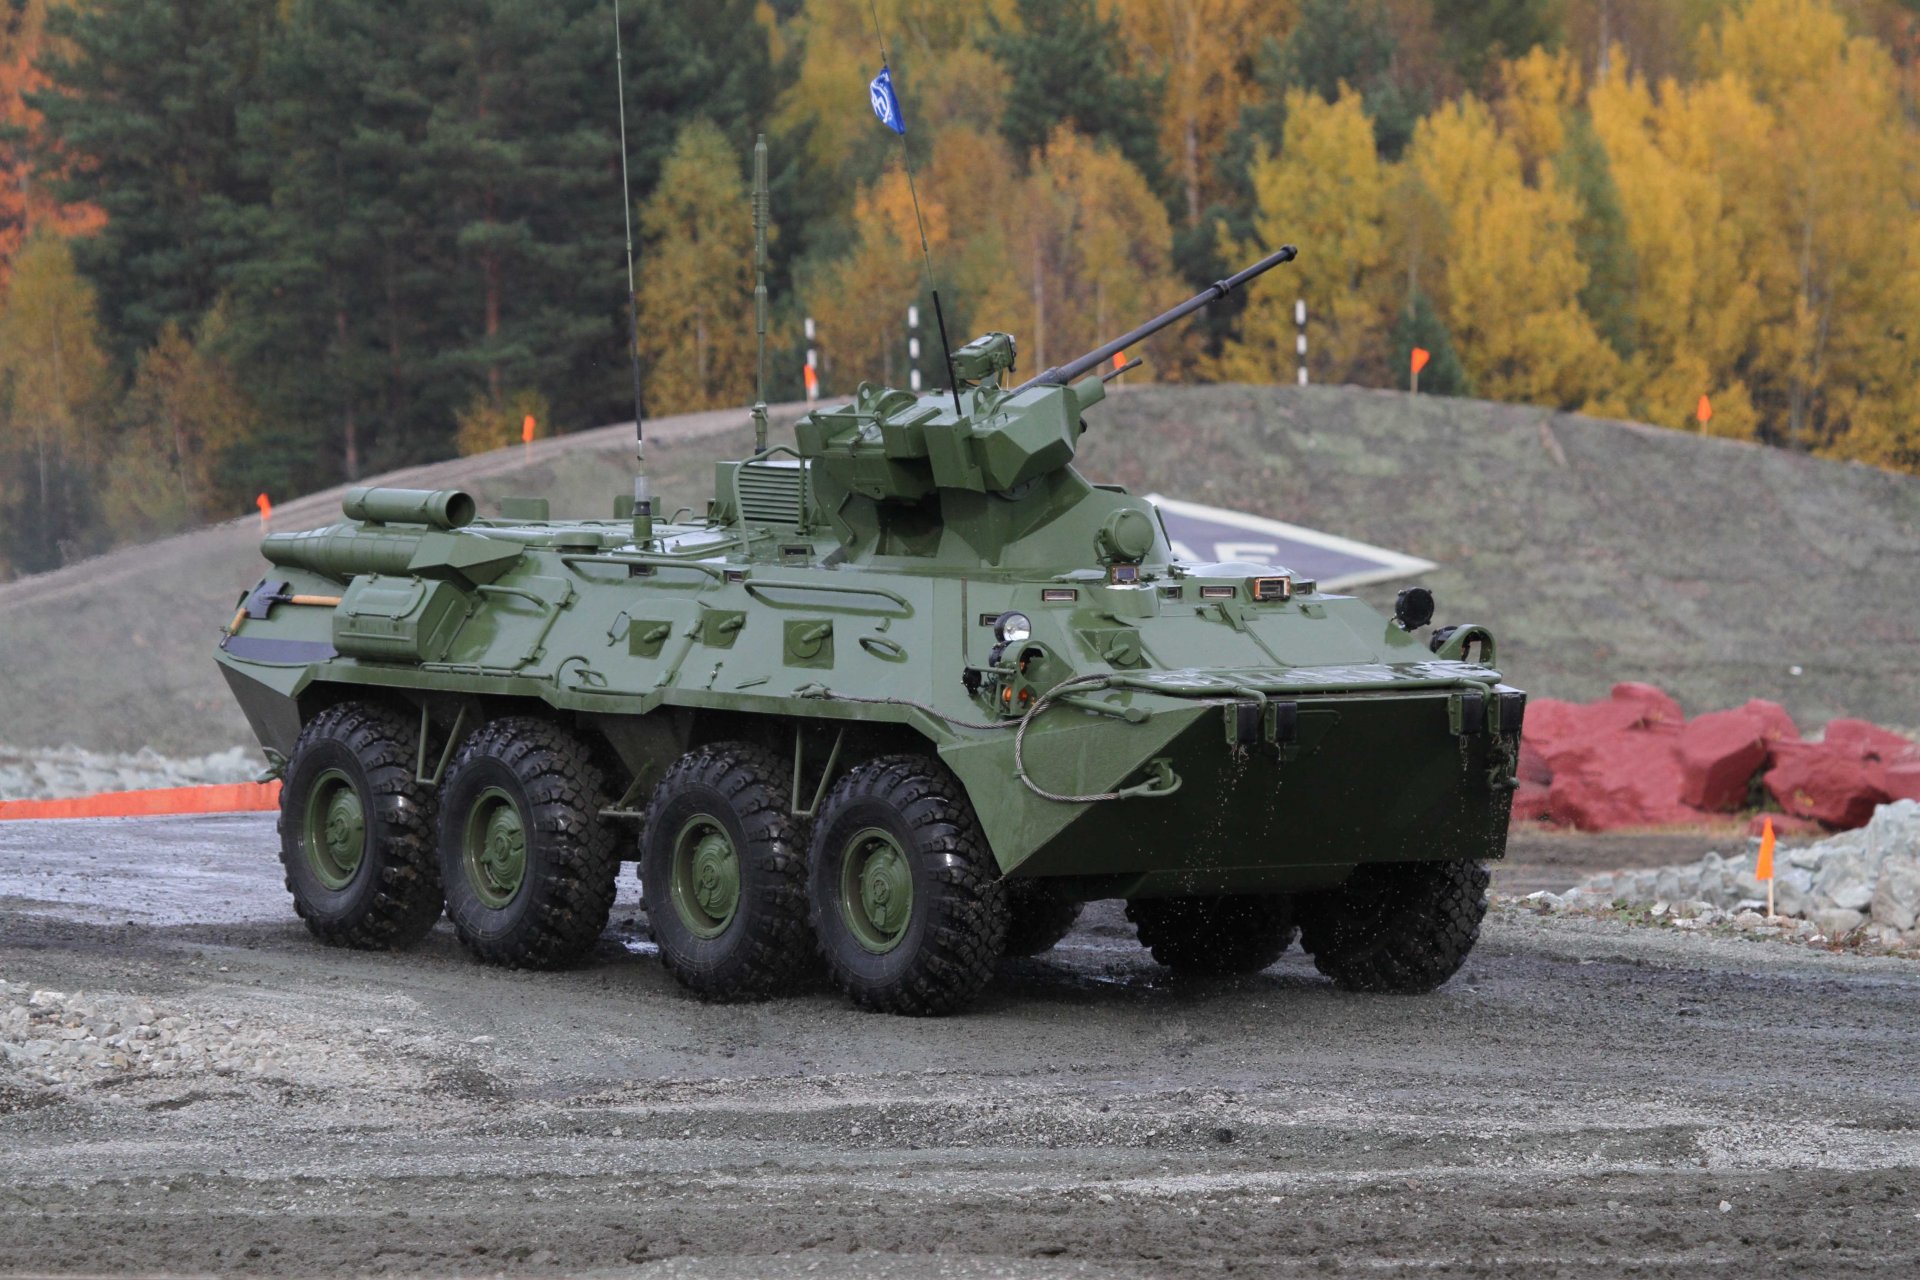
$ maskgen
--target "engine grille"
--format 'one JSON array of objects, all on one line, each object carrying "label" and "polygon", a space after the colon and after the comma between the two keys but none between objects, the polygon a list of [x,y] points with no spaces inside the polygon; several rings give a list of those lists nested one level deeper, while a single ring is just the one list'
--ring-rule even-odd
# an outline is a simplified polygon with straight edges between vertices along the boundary
[{"label": "engine grille", "polygon": [[741,463],[736,474],[738,509],[745,524],[796,525],[803,524],[810,495],[808,469],[800,462],[787,459]]}]

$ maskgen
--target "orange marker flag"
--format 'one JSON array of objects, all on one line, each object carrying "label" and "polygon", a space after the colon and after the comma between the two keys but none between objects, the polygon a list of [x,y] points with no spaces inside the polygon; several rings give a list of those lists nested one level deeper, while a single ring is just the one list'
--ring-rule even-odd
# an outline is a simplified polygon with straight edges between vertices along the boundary
[{"label": "orange marker flag", "polygon": [[1126,357],[1123,352],[1116,352],[1112,359],[1112,365],[1115,370],[1124,369]]},{"label": "orange marker flag", "polygon": [[818,377],[815,369],[811,364],[803,366],[803,376],[807,397],[809,401],[816,399],[818,394]]},{"label": "orange marker flag", "polygon": [[263,492],[256,497],[256,505],[259,511],[261,524],[264,530],[269,524],[272,516],[272,505],[267,494]]},{"label": "orange marker flag", "polygon": [[1768,917],[1774,916],[1774,855],[1776,843],[1776,836],[1770,815],[1763,820],[1763,828],[1755,870],[1755,879],[1766,882],[1768,891]]},{"label": "orange marker flag", "polygon": [[1431,353],[1424,348],[1414,347],[1411,352],[1411,372],[1417,376],[1427,365],[1431,358]]},{"label": "orange marker flag", "polygon": [[1696,410],[1696,419],[1703,426],[1711,420],[1713,413],[1712,407],[1708,395],[1702,394],[1699,399]]},{"label": "orange marker flag", "polygon": [[537,423],[534,415],[528,414],[523,419],[521,436],[523,444],[530,444],[535,437]]}]

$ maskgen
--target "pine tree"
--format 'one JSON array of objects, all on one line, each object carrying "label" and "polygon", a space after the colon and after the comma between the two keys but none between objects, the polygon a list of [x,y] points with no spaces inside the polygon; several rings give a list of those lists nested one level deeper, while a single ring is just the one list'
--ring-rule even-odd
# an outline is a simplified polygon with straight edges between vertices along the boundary
[{"label": "pine tree", "polygon": [[226,273],[245,248],[236,236],[236,211],[266,194],[244,171],[238,118],[269,93],[260,75],[265,51],[277,28],[280,0],[97,0],[51,9],[46,27],[53,39],[41,63],[51,87],[27,96],[27,104],[44,115],[43,147],[35,166],[54,175],[57,198],[96,205],[108,218],[100,234],[75,242],[80,268],[98,290],[103,324],[114,349],[126,363],[154,342],[166,321],[190,325],[216,301]]},{"label": "pine tree", "polygon": [[1396,312],[1396,318],[1387,342],[1390,358],[1411,380],[1411,353],[1417,348],[1429,352],[1429,361],[1418,377],[1420,393],[1448,396],[1469,396],[1473,394],[1472,384],[1461,365],[1450,334],[1424,292],[1416,290],[1410,303]]},{"label": "pine tree", "polygon": [[1490,68],[1503,59],[1519,57],[1537,46],[1557,49],[1564,38],[1560,0],[1431,0],[1436,25],[1443,34],[1443,45],[1463,78],[1471,85],[1479,85]]},{"label": "pine tree", "polygon": [[101,223],[101,211],[91,206],[59,203],[45,175],[35,168],[31,153],[37,145],[45,156],[58,156],[59,149],[41,135],[41,116],[27,104],[27,96],[45,88],[45,77],[36,64],[47,50],[46,16],[48,0],[13,0],[0,10],[0,291],[4,291],[12,258],[33,231],[43,227],[71,235],[95,231]]},{"label": "pine tree", "polygon": [[1118,20],[1101,16],[1093,0],[1017,0],[1013,23],[993,22],[989,45],[1010,76],[1000,129],[1017,156],[1026,156],[1045,146],[1059,127],[1066,126],[1112,147],[1158,190],[1166,171],[1157,142],[1157,126],[1165,85],[1163,79],[1139,73],[1130,67]]}]

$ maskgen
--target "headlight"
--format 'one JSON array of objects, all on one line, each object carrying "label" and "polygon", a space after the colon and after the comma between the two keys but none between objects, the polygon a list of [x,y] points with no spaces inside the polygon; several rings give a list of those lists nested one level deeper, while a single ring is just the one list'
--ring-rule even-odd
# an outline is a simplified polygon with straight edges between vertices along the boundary
[{"label": "headlight", "polygon": [[1017,643],[1028,639],[1031,634],[1031,624],[1028,616],[1016,611],[1009,611],[999,616],[994,627],[996,639],[1002,643]]}]

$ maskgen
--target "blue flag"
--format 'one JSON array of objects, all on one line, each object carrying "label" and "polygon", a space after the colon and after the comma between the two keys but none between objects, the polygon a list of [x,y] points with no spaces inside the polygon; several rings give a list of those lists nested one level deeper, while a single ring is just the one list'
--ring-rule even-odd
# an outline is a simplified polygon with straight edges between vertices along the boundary
[{"label": "blue flag", "polygon": [[906,128],[898,99],[893,88],[890,68],[884,68],[870,83],[869,90],[872,109],[879,120],[897,134],[904,135]]}]

